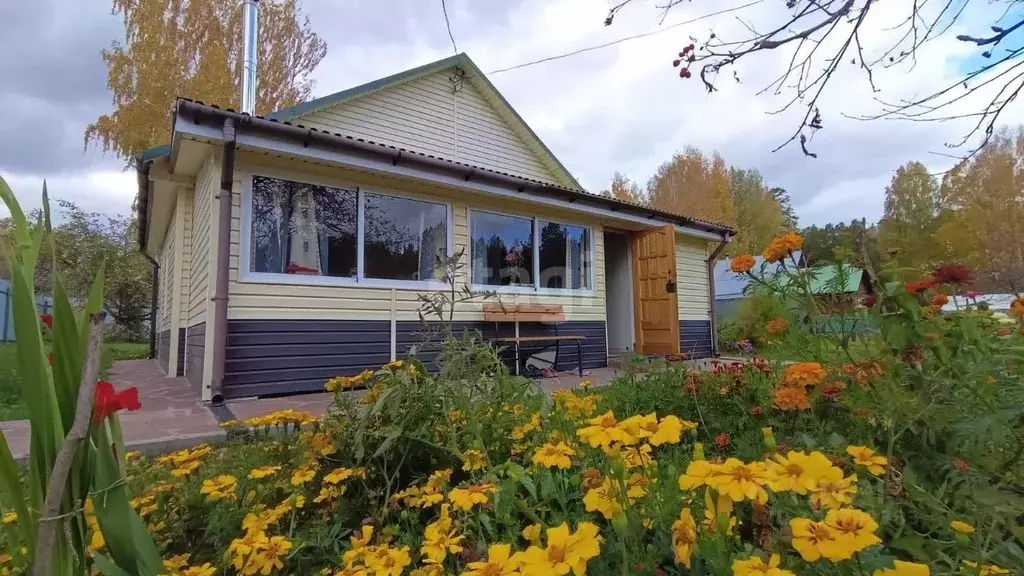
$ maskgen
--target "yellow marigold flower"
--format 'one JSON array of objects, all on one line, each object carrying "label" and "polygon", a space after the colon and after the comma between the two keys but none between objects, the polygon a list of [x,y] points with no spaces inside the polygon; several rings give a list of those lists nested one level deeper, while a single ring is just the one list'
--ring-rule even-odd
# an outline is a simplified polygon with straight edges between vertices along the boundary
[{"label": "yellow marigold flower", "polygon": [[209,563],[205,563],[200,566],[189,567],[177,573],[180,576],[213,576],[217,571],[216,567]]},{"label": "yellow marigold flower", "polygon": [[841,535],[847,535],[853,538],[852,547],[856,552],[882,542],[875,533],[878,529],[878,524],[870,514],[853,508],[831,509],[827,514],[824,523]]},{"label": "yellow marigold flower", "polygon": [[690,508],[686,507],[681,511],[679,519],[674,522],[672,526],[672,545],[674,553],[675,563],[684,565],[688,570],[691,566],[691,558],[696,542],[696,524],[691,512]]},{"label": "yellow marigold flower", "polygon": [[894,562],[894,568],[881,569],[874,571],[873,576],[930,576],[930,570],[928,566],[924,564],[914,563],[896,560]]},{"label": "yellow marigold flower", "polygon": [[801,362],[786,366],[783,371],[783,381],[786,385],[795,386],[813,386],[818,384],[826,378],[827,374],[819,362]]},{"label": "yellow marigold flower", "polygon": [[251,470],[248,475],[248,479],[261,479],[276,475],[281,470],[281,466],[277,465],[270,465],[256,468]]},{"label": "yellow marigold flower", "polygon": [[568,445],[564,441],[557,444],[547,443],[538,448],[531,459],[535,465],[553,468],[567,469],[571,467],[571,457],[577,453]]},{"label": "yellow marigold flower", "polygon": [[880,476],[884,471],[888,461],[885,457],[876,455],[875,450],[864,446],[851,446],[847,447],[846,452],[854,458],[855,464],[865,467],[871,475]]},{"label": "yellow marigold flower", "polygon": [[531,546],[525,551],[512,556],[521,563],[521,573],[533,575],[554,574],[562,575],[572,571],[577,575],[585,574],[587,561],[599,555],[601,538],[597,526],[588,522],[580,522],[577,527],[577,531],[573,534],[566,523],[546,530],[547,547]]},{"label": "yellow marigold flower", "polygon": [[705,490],[705,504],[704,519],[702,523],[703,527],[714,532],[719,532],[719,522],[725,524],[725,532],[727,535],[731,534],[737,522],[736,518],[732,516],[733,508],[733,502],[731,498],[726,495],[718,494],[717,501],[712,498],[712,491],[710,488]]},{"label": "yellow marigold flower", "polygon": [[964,560],[963,564],[972,569],[965,572],[972,576],[993,576],[997,575],[1010,574],[1010,571],[999,566],[992,564],[983,565],[979,570],[978,563]]},{"label": "yellow marigold flower", "polygon": [[618,426],[619,422],[612,411],[608,411],[604,415],[593,418],[588,421],[589,426],[577,430],[577,436],[584,442],[595,448],[599,447],[608,448],[614,443],[628,445],[636,443],[636,439]]},{"label": "yellow marigold flower", "polygon": [[408,546],[400,548],[393,548],[389,546],[379,546],[369,548],[364,556],[364,561],[370,573],[376,576],[399,576],[411,562]]},{"label": "yellow marigold flower", "polygon": [[464,576],[520,576],[518,559],[511,559],[511,545],[500,543],[488,545],[488,556],[486,561],[482,561],[472,562],[467,565],[467,569],[461,573]]},{"label": "yellow marigold flower", "polygon": [[440,515],[437,520],[427,525],[424,531],[424,537],[421,552],[429,561],[438,564],[442,563],[449,552],[456,554],[463,551],[461,543],[464,537],[459,534],[449,514],[449,506],[446,504],[441,507]]},{"label": "yellow marigold flower", "polygon": [[647,438],[657,432],[658,428],[658,421],[656,413],[652,413],[644,415],[635,415],[627,418],[619,422],[618,426],[625,434],[638,440]]},{"label": "yellow marigold flower", "polygon": [[463,462],[462,470],[467,471],[477,470],[482,468],[486,465],[487,459],[487,455],[483,452],[478,450],[470,449],[463,452]]},{"label": "yellow marigold flower", "polygon": [[324,484],[321,488],[318,494],[314,497],[313,502],[318,504],[327,501],[334,500],[341,497],[348,489],[343,485],[336,485]]},{"label": "yellow marigold flower", "polygon": [[199,461],[190,461],[192,462],[187,462],[175,468],[171,471],[171,475],[176,478],[179,478],[187,476],[194,472],[199,467],[200,463]]},{"label": "yellow marigold flower", "polygon": [[90,543],[88,547],[90,551],[95,551],[99,550],[105,546],[105,539],[101,531],[97,526],[93,526],[93,532],[91,536]]},{"label": "yellow marigold flower", "polygon": [[702,486],[709,485],[718,471],[718,465],[712,463],[706,460],[692,460],[688,465],[684,475],[679,477],[679,486],[681,490],[693,490]]},{"label": "yellow marigold flower", "polygon": [[162,560],[164,568],[170,573],[177,573],[186,566],[191,554],[186,553],[173,556]]},{"label": "yellow marigold flower", "polygon": [[529,433],[539,428],[541,423],[541,417],[539,412],[534,412],[531,416],[530,421],[520,426],[515,427],[512,432],[512,440],[522,440]]},{"label": "yellow marigold flower", "polygon": [[252,562],[254,552],[262,548],[268,540],[267,536],[263,531],[257,530],[252,530],[245,533],[243,537],[232,540],[228,548],[228,552],[231,556],[231,565],[240,571],[247,571],[251,573],[256,566]]},{"label": "yellow marigold flower", "polygon": [[253,558],[253,562],[260,567],[258,572],[265,576],[276,570],[280,570],[284,566],[283,559],[293,547],[293,545],[290,540],[283,536],[271,536],[259,549],[254,552]]},{"label": "yellow marigold flower", "polygon": [[270,514],[266,512],[258,513],[249,512],[243,519],[242,526],[243,531],[248,532],[263,532],[267,530],[270,524],[277,520]]},{"label": "yellow marigold flower", "polygon": [[450,491],[448,496],[454,508],[460,510],[467,511],[471,510],[474,505],[487,503],[489,498],[488,495],[496,491],[495,485],[488,483],[470,485],[464,488],[457,488]]},{"label": "yellow marigold flower", "polygon": [[817,480],[827,471],[833,467],[831,462],[822,452],[814,451],[808,455],[801,451],[790,451],[786,455],[776,454],[766,464],[766,470],[769,480],[768,486],[775,492],[791,491],[804,496],[810,488],[817,485]]},{"label": "yellow marigold flower", "polygon": [[125,452],[125,460],[129,462],[142,458],[142,453],[138,451],[130,450]]},{"label": "yellow marigold flower", "polygon": [[840,533],[823,522],[818,522],[804,518],[795,518],[790,520],[790,526],[792,534],[792,545],[800,554],[803,559],[809,562],[814,562],[823,557],[833,562],[851,559],[854,553],[853,537],[847,534]]},{"label": "yellow marigold flower", "polygon": [[237,481],[235,477],[230,475],[220,475],[215,478],[204,480],[200,493],[207,496],[207,501],[214,501],[224,499],[234,500]]},{"label": "yellow marigold flower", "polygon": [[650,445],[646,443],[638,446],[625,447],[619,453],[622,458],[626,468],[629,469],[652,466],[656,464],[656,460],[651,455],[653,450]]},{"label": "yellow marigold flower", "polygon": [[[409,576],[444,576],[444,570],[442,566],[435,564],[429,564],[413,569],[409,574]],[[343,571],[334,574],[334,576],[365,576],[365,571],[353,572],[346,573]],[[359,570],[363,570],[360,566]]]},{"label": "yellow marigold flower", "polygon": [[317,471],[311,467],[303,467],[295,470],[292,475],[290,481],[291,485],[296,486],[301,486],[313,480]]},{"label": "yellow marigold flower", "polygon": [[777,554],[772,554],[767,564],[761,557],[753,556],[745,560],[739,559],[735,559],[732,564],[732,572],[733,576],[795,576],[794,572],[779,568],[781,557]]},{"label": "yellow marigold flower", "polygon": [[15,512],[6,512],[0,519],[0,523],[5,524],[12,524],[18,522],[18,514]]},{"label": "yellow marigold flower", "polygon": [[809,488],[812,505],[819,507],[832,508],[838,508],[852,502],[852,495],[857,493],[857,476],[853,475],[844,478],[842,470],[836,467],[832,467],[819,477],[816,485]]},{"label": "yellow marigold flower", "polygon": [[745,273],[752,269],[756,263],[755,258],[750,254],[745,253],[732,258],[730,265],[730,270],[735,273]]},{"label": "yellow marigold flower", "polygon": [[761,462],[744,463],[735,458],[729,458],[721,465],[717,467],[717,472],[712,478],[710,485],[721,493],[729,496],[735,503],[747,499],[764,504],[767,500],[767,493],[764,487],[770,481]]},{"label": "yellow marigold flower", "polygon": [[14,559],[13,558],[10,554],[6,553],[0,553],[0,565],[5,564],[10,562]]},{"label": "yellow marigold flower", "polygon": [[523,529],[521,534],[532,546],[541,546],[541,539],[542,527],[540,523],[535,523],[528,526]]},{"label": "yellow marigold flower", "polygon": [[358,470],[344,467],[333,469],[333,470],[324,476],[323,482],[329,484],[338,484],[349,479],[357,474]]},{"label": "yellow marigold flower", "polygon": [[600,512],[605,518],[609,520],[623,511],[618,497],[619,491],[617,483],[613,478],[605,478],[599,487],[590,489],[583,498],[583,502],[588,512]]},{"label": "yellow marigold flower", "polygon": [[970,534],[975,532],[975,528],[970,524],[959,520],[955,520],[951,522],[951,527],[958,532],[966,534]]}]

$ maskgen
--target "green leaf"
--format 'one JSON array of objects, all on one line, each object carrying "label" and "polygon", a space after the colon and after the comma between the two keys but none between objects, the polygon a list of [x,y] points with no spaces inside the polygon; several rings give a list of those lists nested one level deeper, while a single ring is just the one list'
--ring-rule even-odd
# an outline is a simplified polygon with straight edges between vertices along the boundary
[{"label": "green leaf", "polygon": [[84,362],[84,352],[79,340],[79,333],[73,310],[62,282],[55,275],[53,283],[53,361],[52,370],[55,392],[64,428],[63,433],[69,432],[73,422]]},{"label": "green leaf", "polygon": [[96,567],[104,576],[131,576],[130,573],[122,569],[104,554],[97,553],[93,556],[93,560]]},{"label": "green leaf", "polygon": [[377,458],[389,449],[394,444],[395,440],[401,436],[403,432],[403,428],[396,426],[392,426],[390,431],[375,452],[371,458]]},{"label": "green leaf", "polygon": [[162,570],[160,556],[153,541],[146,532],[144,524],[132,508],[121,471],[114,456],[110,438],[105,425],[94,427],[92,448],[94,455],[93,501],[96,517],[113,560],[122,569],[129,573],[151,576]]},{"label": "green leaf", "polygon": [[925,548],[925,538],[915,535],[906,535],[891,541],[888,546],[910,553],[915,559],[925,561],[929,560],[929,556]]},{"label": "green leaf", "polygon": [[19,473],[17,465],[11,453],[4,434],[0,433],[0,495],[7,506],[13,507],[20,520],[17,524],[18,529],[22,532],[22,541],[25,542],[30,554],[34,554],[35,546],[35,527],[37,523],[37,518],[27,505],[27,499],[23,495],[19,482]]}]

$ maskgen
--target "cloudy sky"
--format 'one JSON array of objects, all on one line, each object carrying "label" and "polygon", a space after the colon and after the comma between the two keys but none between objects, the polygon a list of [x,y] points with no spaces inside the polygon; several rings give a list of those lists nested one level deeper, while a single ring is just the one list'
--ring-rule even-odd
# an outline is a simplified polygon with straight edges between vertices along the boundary
[{"label": "cloudy sky", "polygon": [[[788,189],[803,224],[820,224],[863,217],[873,222],[881,215],[884,188],[896,167],[909,160],[921,160],[938,172],[948,167],[945,143],[958,140],[968,129],[964,122],[922,123],[853,120],[843,116],[878,112],[877,96],[891,101],[922,95],[957,78],[980,61],[979,50],[953,38],[957,33],[983,34],[1001,12],[999,5],[972,4],[963,21],[919,54],[917,66],[875,71],[876,96],[858,66],[844,64],[820,100],[825,127],[810,143],[819,158],[806,158],[795,145],[771,152],[794,132],[804,111],[772,115],[793,93],[758,95],[781,72],[790,52],[762,53],[739,61],[737,84],[727,71],[714,94],[707,94],[697,79],[680,80],[670,62],[691,37],[705,38],[712,29],[719,38],[736,38],[745,32],[736,14],[762,30],[782,16],[781,0],[764,0],[761,4],[580,55],[490,75],[497,87],[583,185],[594,192],[605,187],[615,169],[642,183],[675,151],[689,145],[720,152],[731,165],[760,169],[768,184]],[[27,206],[37,205],[42,178],[46,177],[52,196],[74,200],[89,210],[127,213],[135,193],[134,175],[118,157],[82,147],[84,126],[111,108],[100,51],[123,34],[121,22],[105,0],[34,0],[0,4],[0,93],[0,171]],[[487,72],[671,26],[717,10],[747,4],[749,0],[695,0],[674,8],[661,25],[654,0],[636,0],[607,27],[603,25],[610,0],[446,0],[456,45]],[[328,42],[328,54],[315,73],[317,97],[450,55],[452,50],[439,0],[301,0],[317,32]],[[904,20],[911,9],[909,0],[888,0],[875,5],[865,24],[862,42],[867,59],[887,48],[896,32],[884,31]],[[1003,115],[1007,123],[1024,121],[1022,104],[1013,104]],[[967,101],[957,111],[976,109],[980,101]]]}]

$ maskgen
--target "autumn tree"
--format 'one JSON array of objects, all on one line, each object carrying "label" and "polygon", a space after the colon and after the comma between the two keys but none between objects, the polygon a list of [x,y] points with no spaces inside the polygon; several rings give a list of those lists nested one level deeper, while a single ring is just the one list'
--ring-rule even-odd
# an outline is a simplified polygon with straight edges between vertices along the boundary
[{"label": "autumn tree", "polygon": [[763,183],[762,175],[755,169],[730,168],[730,187],[735,216],[737,235],[727,250],[730,255],[745,253],[761,253],[776,236],[785,229],[785,218],[780,204]]},{"label": "autumn tree", "polygon": [[602,190],[601,194],[605,196],[633,203],[646,203],[646,197],[643,190],[638,184],[616,170],[613,176],[609,189]]},{"label": "autumn tree", "polygon": [[731,224],[735,222],[734,210],[730,187],[730,173],[725,161],[717,152],[708,157],[695,147],[689,146],[682,152],[678,152],[668,161],[660,165],[648,182],[647,193],[651,205],[657,208],[720,223]]},{"label": "autumn tree", "polygon": [[910,162],[898,168],[885,192],[884,215],[879,224],[879,235],[880,247],[886,258],[900,266],[914,268],[923,271],[939,263],[940,257],[933,240],[937,225],[939,190],[938,181],[921,162]]},{"label": "autumn tree", "polygon": [[937,244],[960,249],[965,264],[974,269],[983,289],[1001,292],[1024,292],[1024,126],[1013,129],[1004,128],[995,134],[990,142],[973,158],[944,176],[941,189],[941,204],[945,216],[937,235]]},{"label": "autumn tree", "polygon": [[811,225],[798,231],[804,237],[803,258],[812,265],[846,259],[858,267],[871,269],[877,273],[881,268],[881,259],[878,247],[878,227],[867,223],[866,218],[850,220],[849,224],[842,222],[835,224],[830,223],[823,226]]},{"label": "autumn tree", "polygon": [[[108,70],[108,86],[113,96],[113,111],[98,118],[85,131],[85,144],[95,143],[127,160],[148,147],[168,142],[170,134],[170,108],[178,95],[237,109],[240,101],[239,83],[242,60],[242,13],[239,0],[113,0],[113,12],[123,14],[125,38],[101,53]],[[297,0],[264,0],[260,3],[256,113],[263,114],[307,100],[314,86],[310,75],[326,54],[326,43],[312,31],[308,17],[301,13]]]},{"label": "autumn tree", "polygon": [[787,190],[780,187],[771,187],[768,191],[779,204],[782,211],[784,228],[794,230],[798,228],[799,221],[796,212],[792,206],[791,199]]}]

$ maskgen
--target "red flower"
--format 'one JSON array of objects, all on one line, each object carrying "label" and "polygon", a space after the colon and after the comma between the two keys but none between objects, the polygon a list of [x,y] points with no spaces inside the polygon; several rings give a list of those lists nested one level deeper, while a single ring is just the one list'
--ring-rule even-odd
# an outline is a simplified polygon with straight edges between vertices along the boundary
[{"label": "red flower", "polygon": [[863,297],[861,301],[862,305],[869,308],[874,306],[877,301],[876,296],[872,295],[868,295]]},{"label": "red flower", "polygon": [[938,284],[970,284],[972,281],[971,273],[969,269],[961,265],[955,264],[948,264],[938,268],[933,272],[932,279]]},{"label": "red flower", "polygon": [[937,284],[934,278],[928,278],[918,281],[905,283],[906,292],[913,294],[919,293],[924,291],[937,285]]},{"label": "red flower", "polygon": [[52,315],[48,313],[40,314],[40,319],[48,328],[52,329]]},{"label": "red flower", "polygon": [[120,410],[136,411],[142,407],[139,400],[137,387],[130,387],[116,393],[112,383],[105,381],[98,381],[96,389],[96,395],[92,421],[97,424],[110,415]]},{"label": "red flower", "polygon": [[754,416],[760,415],[762,412],[762,407],[759,405],[755,405],[750,408],[749,413]]},{"label": "red flower", "polygon": [[967,462],[962,459],[958,457],[954,457],[953,463],[956,468],[961,471],[965,471],[969,468]]},{"label": "red flower", "polygon": [[730,437],[728,433],[724,432],[720,434],[715,438],[715,444],[719,447],[723,447],[727,445],[730,441]]}]

